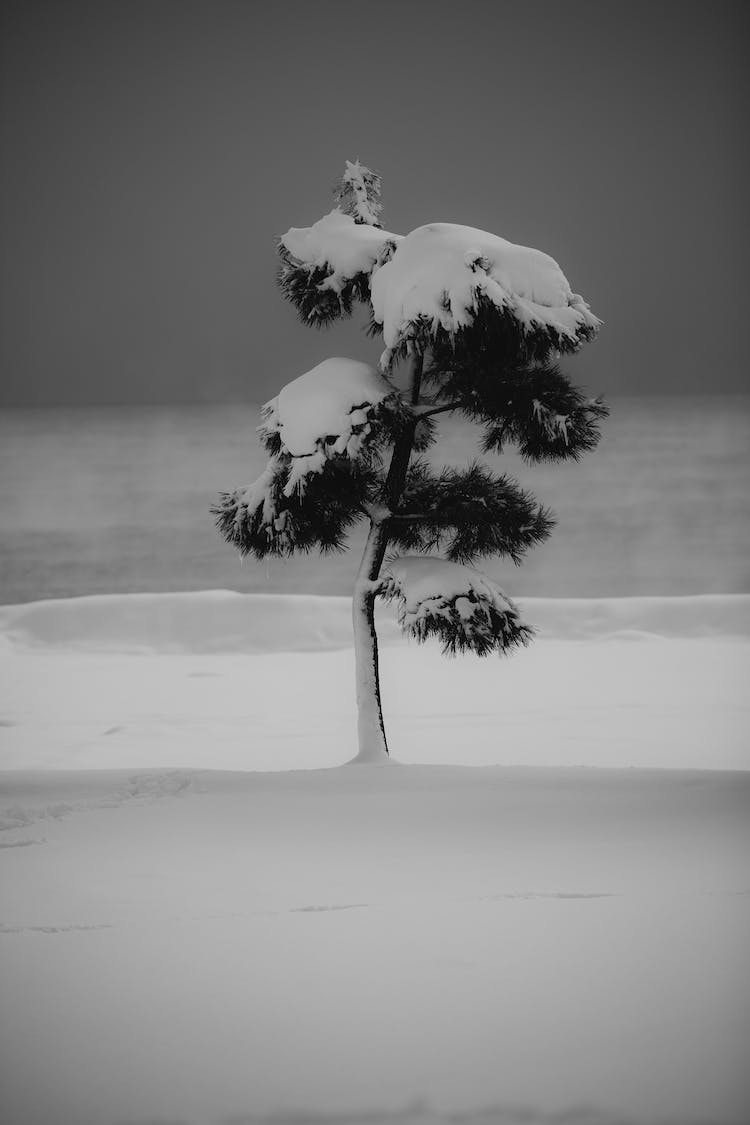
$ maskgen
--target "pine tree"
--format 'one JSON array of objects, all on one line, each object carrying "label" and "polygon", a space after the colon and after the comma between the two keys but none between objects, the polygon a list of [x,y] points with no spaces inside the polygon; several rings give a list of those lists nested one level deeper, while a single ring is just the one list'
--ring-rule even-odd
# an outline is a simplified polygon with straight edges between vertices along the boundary
[{"label": "pine tree", "polygon": [[[505,653],[528,642],[533,634],[510,599],[472,564],[484,557],[501,555],[519,563],[527,549],[547,539],[554,522],[551,514],[509,476],[495,474],[483,463],[437,471],[423,455],[437,439],[436,416],[455,411],[482,426],[481,450],[497,453],[514,444],[527,462],[573,460],[597,445],[605,404],[580,393],[560,366],[560,359],[593,338],[601,324],[570,286],[556,262],[545,254],[468,227],[432,223],[401,237],[381,228],[380,177],[358,162],[347,162],[332,211],[309,228],[292,228],[279,240],[279,286],[306,324],[321,327],[350,314],[358,301],[370,309],[370,332],[382,334],[385,346],[378,370],[356,360],[328,359],[289,384],[264,408],[260,435],[270,458],[261,476],[250,486],[222,495],[214,511],[220,531],[243,555],[283,557],[316,549],[323,553],[344,549],[348,531],[362,519],[370,528],[352,592],[360,762],[386,761],[388,753],[379,688],[375,603],[378,596],[395,601],[402,630],[421,642],[435,635],[446,652]],[[407,387],[396,384],[402,372],[408,374]]]}]

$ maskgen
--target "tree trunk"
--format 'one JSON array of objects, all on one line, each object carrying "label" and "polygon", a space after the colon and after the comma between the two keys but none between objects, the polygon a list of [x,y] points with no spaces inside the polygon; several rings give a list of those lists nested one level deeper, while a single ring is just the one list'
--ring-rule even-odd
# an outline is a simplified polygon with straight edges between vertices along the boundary
[{"label": "tree trunk", "polygon": [[353,596],[353,615],[357,704],[358,710],[358,752],[352,762],[362,764],[384,763],[388,760],[388,749],[382,713],[379,681],[378,648],[374,617],[377,579],[387,543],[387,533],[381,523],[372,522],[355,585]]},{"label": "tree trunk", "polygon": [[[403,491],[412,450],[417,418],[412,425],[406,429],[395,446],[385,485],[385,497],[389,506],[378,519],[373,517],[353,593],[353,620],[355,649],[356,693],[358,712],[358,753],[351,763],[358,764],[384,763],[389,761],[380,694],[377,637],[375,627],[375,599],[377,595],[378,579],[388,543],[387,517],[396,507]],[[413,405],[418,403],[424,358],[418,354],[413,361],[410,398]]]}]

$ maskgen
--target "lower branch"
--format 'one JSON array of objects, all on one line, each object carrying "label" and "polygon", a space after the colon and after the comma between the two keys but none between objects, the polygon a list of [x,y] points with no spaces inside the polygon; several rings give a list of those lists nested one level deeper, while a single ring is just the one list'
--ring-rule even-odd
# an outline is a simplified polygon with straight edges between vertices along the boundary
[{"label": "lower branch", "polygon": [[416,406],[414,412],[418,418],[425,418],[437,415],[441,413],[453,411],[459,409],[465,404],[460,400],[457,400],[435,406],[436,405]]}]

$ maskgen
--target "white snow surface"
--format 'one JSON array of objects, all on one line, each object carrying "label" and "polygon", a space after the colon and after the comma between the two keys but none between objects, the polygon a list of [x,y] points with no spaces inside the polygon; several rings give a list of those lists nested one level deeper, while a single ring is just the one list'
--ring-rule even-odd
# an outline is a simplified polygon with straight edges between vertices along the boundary
[{"label": "white snow surface", "polygon": [[[243,594],[229,589],[192,592],[95,595],[0,606],[0,652],[19,653],[37,650],[124,654],[294,653],[352,647],[351,599],[312,595]],[[717,641],[750,641],[750,595],[705,595],[701,596],[563,599],[516,597],[516,601],[541,641],[678,641],[701,639]],[[378,633],[381,644],[404,646],[388,607],[379,607]]]},{"label": "white snow surface", "polygon": [[309,227],[291,228],[279,239],[283,246],[297,261],[311,269],[320,268],[329,271],[329,275],[321,286],[338,293],[348,281],[360,274],[370,274],[387,244],[400,241],[401,236],[365,223],[356,223],[354,218],[336,208]]},{"label": "white snow surface", "polygon": [[736,1125],[746,1122],[748,1002],[750,775],[710,772],[359,767],[264,774],[177,769],[8,774],[3,780],[3,921],[0,933],[5,1018],[0,1029],[0,1116],[11,1125],[504,1125]]},{"label": "white snow surface", "polygon": [[551,328],[559,337],[574,340],[582,328],[596,329],[600,323],[581,296],[574,294],[557,261],[541,251],[512,243],[496,235],[459,224],[433,223],[415,229],[399,242],[395,254],[374,272],[371,285],[373,315],[382,326],[386,348],[382,362],[387,367],[394,351],[413,336],[420,320],[427,320],[434,332],[439,326],[452,334],[471,323],[480,295],[489,299],[498,309],[507,309],[524,329]]},{"label": "white snow surface", "polygon": [[350,601],[342,598],[252,596],[215,592],[50,600],[0,609],[0,964],[5,1018],[0,1023],[0,1119],[19,1125],[597,1125],[744,1125],[747,1119],[750,778],[748,674],[750,667],[750,597],[518,600],[540,639],[512,659],[442,658],[438,647],[404,642],[386,608],[378,609],[384,705],[395,765],[335,768],[355,751]]},{"label": "white snow surface", "polygon": [[[301,769],[340,764],[354,756],[356,723],[350,599],[344,598],[269,596],[215,591],[187,594],[101,596],[45,601],[0,609],[0,768],[146,768],[154,766],[236,769]],[[378,603],[377,620],[384,705],[393,756],[402,762],[483,765],[750,768],[750,704],[746,689],[750,671],[750,596],[709,596],[694,598],[576,599],[517,599],[522,616],[538,634],[530,647],[505,658],[442,657],[438,641],[419,646],[402,637],[392,607]]]},{"label": "white snow surface", "polygon": [[262,408],[263,423],[260,429],[262,433],[278,432],[284,448],[294,459],[285,492],[290,496],[294,489],[301,486],[308,475],[321,471],[330,457],[343,454],[356,459],[371,428],[372,410],[387,396],[394,393],[394,388],[371,366],[363,362],[342,357],[333,357],[327,359],[283,387],[277,396]]}]

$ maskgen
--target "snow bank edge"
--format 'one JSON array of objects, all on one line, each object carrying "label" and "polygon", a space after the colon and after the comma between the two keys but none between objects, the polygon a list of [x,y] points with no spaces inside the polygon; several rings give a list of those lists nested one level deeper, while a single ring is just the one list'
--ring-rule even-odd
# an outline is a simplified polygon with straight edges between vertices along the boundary
[{"label": "snow bank edge", "polygon": [[[351,645],[351,603],[349,598],[306,595],[246,594],[225,590],[178,593],[143,593],[55,599],[0,607],[0,639],[14,648],[49,648],[96,652],[235,653],[311,652],[345,648]],[[750,637],[750,595],[699,595],[695,596],[576,599],[521,598],[517,601],[540,639],[565,640],[644,638]],[[384,606],[379,610],[379,634],[382,643],[405,643],[391,612]]]}]

